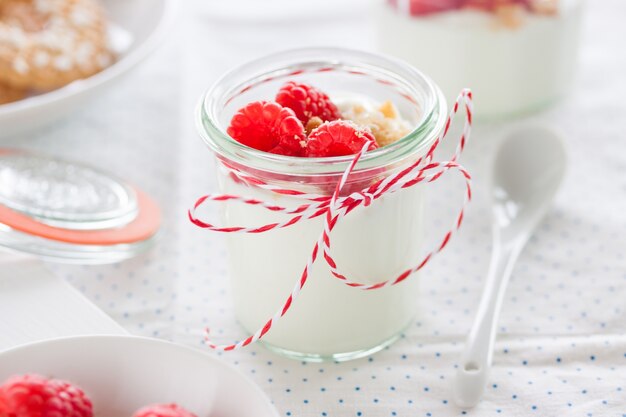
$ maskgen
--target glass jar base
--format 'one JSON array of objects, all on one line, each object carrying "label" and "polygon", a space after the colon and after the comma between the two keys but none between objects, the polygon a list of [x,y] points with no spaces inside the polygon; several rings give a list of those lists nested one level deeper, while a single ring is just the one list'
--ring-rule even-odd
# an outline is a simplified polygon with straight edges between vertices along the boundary
[{"label": "glass jar base", "polygon": [[328,355],[309,353],[296,352],[273,345],[262,340],[259,342],[269,350],[281,356],[300,361],[316,363],[327,362],[344,362],[364,358],[372,355],[388,347],[401,338],[405,329],[409,326],[405,326],[401,331],[379,344],[373,347],[355,351],[332,354]]}]

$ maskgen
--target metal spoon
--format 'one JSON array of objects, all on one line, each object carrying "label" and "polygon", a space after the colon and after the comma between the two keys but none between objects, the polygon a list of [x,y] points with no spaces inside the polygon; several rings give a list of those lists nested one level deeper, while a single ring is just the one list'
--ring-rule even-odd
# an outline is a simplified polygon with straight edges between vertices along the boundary
[{"label": "metal spoon", "polygon": [[537,225],[548,209],[563,179],[567,163],[565,148],[560,135],[545,126],[533,126],[519,129],[506,138],[498,150],[493,167],[493,179],[491,189],[493,220],[493,248],[490,266],[483,294],[473,326],[469,334],[454,384],[454,399],[458,406],[473,407],[478,403],[485,389],[492,358],[498,318],[507,284],[517,258]]}]

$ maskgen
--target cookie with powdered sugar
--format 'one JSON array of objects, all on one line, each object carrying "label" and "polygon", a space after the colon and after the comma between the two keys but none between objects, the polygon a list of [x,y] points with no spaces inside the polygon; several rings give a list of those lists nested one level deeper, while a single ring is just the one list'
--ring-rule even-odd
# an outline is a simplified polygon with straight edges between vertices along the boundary
[{"label": "cookie with powdered sugar", "polygon": [[75,80],[91,76],[112,64],[114,57],[107,40],[107,20],[103,9],[96,0],[0,0],[0,82],[16,88],[38,90],[49,90],[60,87]]}]

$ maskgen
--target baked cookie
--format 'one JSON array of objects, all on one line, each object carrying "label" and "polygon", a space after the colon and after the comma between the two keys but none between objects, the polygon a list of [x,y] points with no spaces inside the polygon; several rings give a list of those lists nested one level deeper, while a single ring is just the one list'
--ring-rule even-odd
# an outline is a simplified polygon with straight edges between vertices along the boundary
[{"label": "baked cookie", "polygon": [[107,41],[107,24],[104,11],[96,0],[0,0],[0,82],[16,88],[40,90],[51,90],[62,86],[75,80],[91,76],[110,65],[114,58]]},{"label": "baked cookie", "polygon": [[0,105],[9,103],[23,99],[26,95],[26,90],[16,88],[2,83],[0,83]]}]

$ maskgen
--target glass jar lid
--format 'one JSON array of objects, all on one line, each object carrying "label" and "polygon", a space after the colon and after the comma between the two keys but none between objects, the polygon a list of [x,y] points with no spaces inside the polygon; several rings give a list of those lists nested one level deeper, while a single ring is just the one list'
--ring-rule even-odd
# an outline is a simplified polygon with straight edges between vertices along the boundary
[{"label": "glass jar lid", "polygon": [[156,203],[144,193],[107,173],[84,165],[30,152],[0,149],[0,247],[57,261],[88,264],[117,262],[134,256],[152,247],[160,223],[160,211]]},{"label": "glass jar lid", "polygon": [[79,164],[29,152],[17,151],[0,152],[0,204],[16,211],[37,219],[43,223],[68,229],[89,230],[118,227],[128,223],[137,215],[137,200],[135,192],[130,186],[110,175],[93,168]]}]

